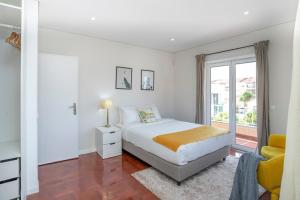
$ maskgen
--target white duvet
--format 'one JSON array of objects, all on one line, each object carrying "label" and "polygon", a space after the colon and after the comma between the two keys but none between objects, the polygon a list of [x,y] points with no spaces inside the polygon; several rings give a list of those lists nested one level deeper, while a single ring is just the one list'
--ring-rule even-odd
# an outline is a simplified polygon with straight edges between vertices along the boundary
[{"label": "white duvet", "polygon": [[187,164],[190,161],[194,160],[207,154],[215,151],[225,146],[230,145],[232,140],[230,134],[227,134],[211,138],[201,141],[185,145],[180,146],[176,153],[175,152],[157,143],[152,140],[155,136],[173,132],[182,131],[198,127],[201,126],[198,124],[190,123],[176,120],[172,119],[163,119],[153,123],[142,123],[138,122],[125,125],[121,125],[122,135],[123,139],[127,141],[132,143],[137,146],[174,164],[181,165]]}]

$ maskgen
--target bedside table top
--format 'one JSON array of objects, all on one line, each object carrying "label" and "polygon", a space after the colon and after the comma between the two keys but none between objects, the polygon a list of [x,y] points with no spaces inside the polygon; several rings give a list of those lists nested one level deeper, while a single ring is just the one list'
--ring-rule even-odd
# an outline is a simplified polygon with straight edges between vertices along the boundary
[{"label": "bedside table top", "polygon": [[119,128],[115,126],[110,126],[112,127],[96,127],[96,129],[97,129],[103,133],[107,133],[112,132],[120,131],[120,128]]}]

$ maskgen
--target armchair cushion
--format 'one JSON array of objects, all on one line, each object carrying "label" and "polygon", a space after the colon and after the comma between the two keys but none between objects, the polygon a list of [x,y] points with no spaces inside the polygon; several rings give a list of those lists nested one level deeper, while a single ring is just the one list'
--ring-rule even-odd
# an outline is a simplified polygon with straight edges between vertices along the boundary
[{"label": "armchair cushion", "polygon": [[284,134],[271,134],[269,137],[268,142],[268,146],[277,147],[277,148],[281,148],[285,149],[286,137],[286,135]]},{"label": "armchair cushion", "polygon": [[261,155],[266,158],[269,159],[273,158],[277,156],[285,153],[285,149],[281,148],[274,147],[270,146],[263,146],[261,150]]}]

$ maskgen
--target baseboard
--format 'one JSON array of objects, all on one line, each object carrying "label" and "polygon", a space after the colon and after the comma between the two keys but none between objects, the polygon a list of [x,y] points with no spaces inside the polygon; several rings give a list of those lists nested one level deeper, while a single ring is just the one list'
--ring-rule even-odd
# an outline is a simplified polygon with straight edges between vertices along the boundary
[{"label": "baseboard", "polygon": [[39,191],[39,186],[37,183],[37,185],[31,188],[27,188],[27,196],[33,194],[40,192]]},{"label": "baseboard", "polygon": [[96,148],[94,147],[86,149],[80,149],[79,154],[81,155],[91,153],[96,152]]}]

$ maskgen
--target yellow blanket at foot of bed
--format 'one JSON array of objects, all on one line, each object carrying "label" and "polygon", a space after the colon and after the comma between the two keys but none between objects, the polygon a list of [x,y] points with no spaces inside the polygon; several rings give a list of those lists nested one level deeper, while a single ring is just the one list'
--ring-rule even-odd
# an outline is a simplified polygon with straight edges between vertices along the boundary
[{"label": "yellow blanket at foot of bed", "polygon": [[228,133],[229,133],[229,131],[225,129],[216,128],[211,126],[201,126],[196,128],[184,131],[159,135],[153,138],[154,141],[162,145],[175,152],[176,152],[178,148],[182,145],[188,144],[208,139],[209,138],[214,137]]}]

